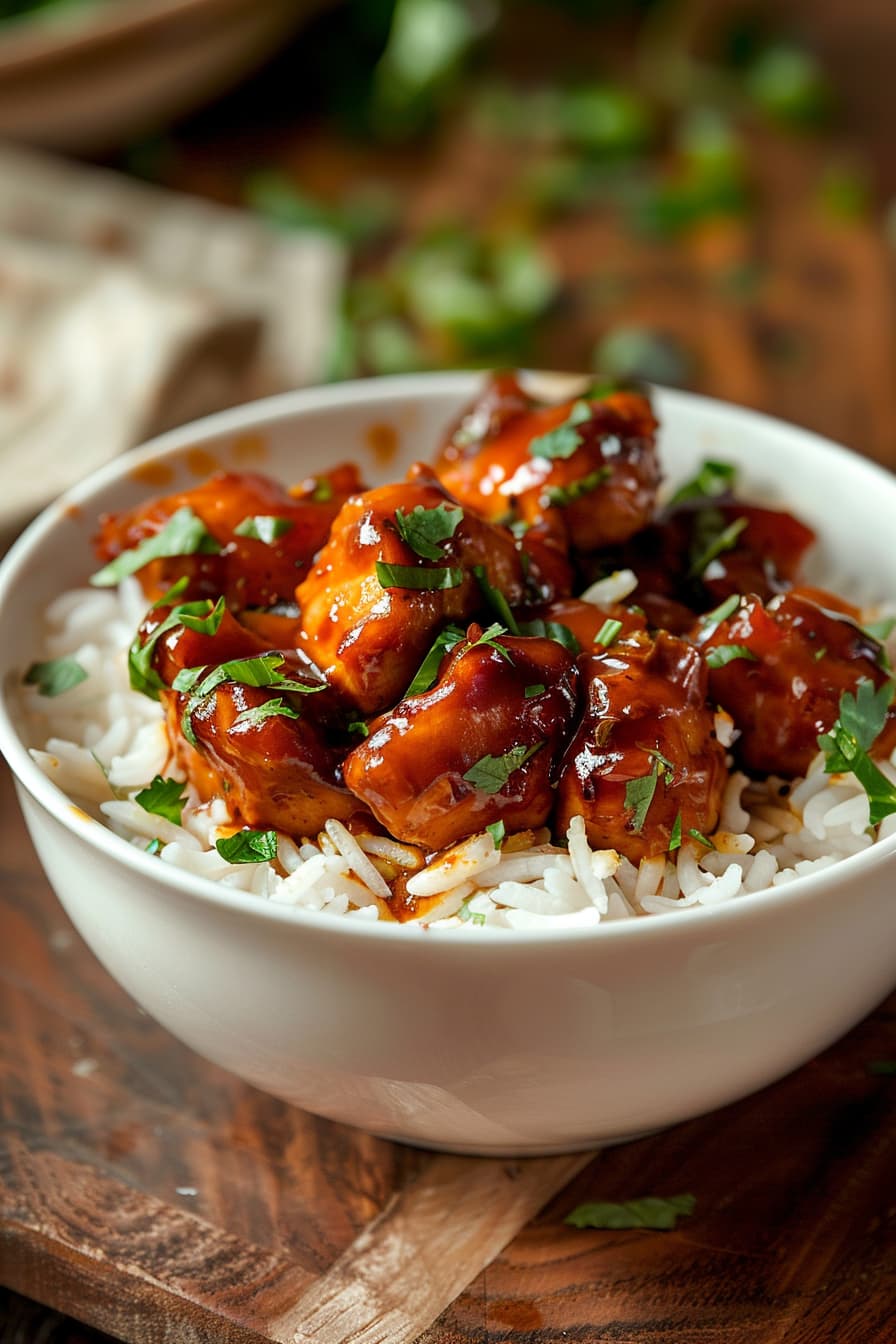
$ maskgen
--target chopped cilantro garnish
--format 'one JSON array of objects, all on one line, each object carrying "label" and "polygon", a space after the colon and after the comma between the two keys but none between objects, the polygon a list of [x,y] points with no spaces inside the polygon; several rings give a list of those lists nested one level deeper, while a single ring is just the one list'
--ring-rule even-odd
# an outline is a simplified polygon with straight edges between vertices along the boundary
[{"label": "chopped cilantro garnish", "polygon": [[397,565],[376,561],[376,574],[382,588],[401,588],[422,591],[443,590],[457,587],[463,582],[464,572],[462,568],[450,567],[431,568]]},{"label": "chopped cilantro garnish", "polygon": [[203,700],[225,682],[230,681],[254,687],[272,686],[279,690],[306,694],[315,693],[324,689],[323,685],[311,685],[283,675],[280,669],[285,661],[283,653],[273,651],[267,653],[225,662],[207,672],[205,667],[182,669],[172,683],[173,690],[189,695],[182,717],[181,725],[184,735],[191,745],[197,746],[190,719],[193,712]]},{"label": "chopped cilantro garnish", "polygon": [[188,575],[181,575],[163,595],[152,604],[151,610],[156,610],[162,607],[174,604],[177,598],[181,596],[187,587],[190,580]]},{"label": "chopped cilantro garnish", "polygon": [[710,460],[705,460],[693,478],[684,484],[674,493],[669,501],[669,505],[673,506],[693,499],[717,497],[733,490],[735,486],[737,471],[733,464]]},{"label": "chopped cilantro garnish", "polygon": [[547,687],[542,683],[535,683],[525,687],[524,695],[526,699],[533,698],[543,693]]},{"label": "chopped cilantro garnish", "polygon": [[283,697],[276,697],[257,706],[245,709],[239,713],[233,721],[232,728],[256,728],[272,717],[285,717],[297,720],[300,716],[296,710],[284,702]]},{"label": "chopped cilantro garnish", "polygon": [[125,577],[135,573],[155,559],[200,554],[220,553],[220,546],[201,520],[189,506],[183,506],[174,513],[160,531],[144,539],[135,547],[120,554],[90,578],[89,582],[94,586],[115,586]]},{"label": "chopped cilantro garnish", "polygon": [[418,504],[408,515],[400,508],[396,509],[395,516],[397,530],[404,541],[415,553],[424,558],[435,561],[443,558],[445,544],[454,534],[464,515],[462,508],[440,504],[430,509]]},{"label": "chopped cilantro garnish", "polygon": [[314,488],[311,494],[311,501],[317,503],[325,503],[332,500],[334,493],[332,482],[325,478],[316,478]]},{"label": "chopped cilantro garnish", "polygon": [[713,842],[698,830],[694,828],[690,828],[687,833],[692,838],[705,848],[712,850],[716,849]]},{"label": "chopped cilantro garnish", "polygon": [[820,735],[817,740],[820,749],[825,753],[825,773],[853,773],[865,790],[869,800],[871,825],[875,826],[887,816],[896,812],[896,788],[867,754],[884,726],[894,691],[894,682],[886,681],[876,691],[870,679],[864,678],[859,681],[854,695],[847,691],[842,694],[839,704],[839,714],[829,733]]},{"label": "chopped cilantro garnish", "polygon": [[161,637],[179,625],[185,625],[194,632],[213,636],[218,632],[225,609],[223,597],[213,604],[209,598],[175,606],[142,644],[139,635],[135,636],[128,653],[128,669],[131,688],[144,694],[153,699],[158,699],[160,690],[164,689],[164,684],[152,665],[154,650]]},{"label": "chopped cilantro garnish", "polygon": [[813,661],[818,662],[822,660],[827,652],[826,646],[822,646],[816,650],[813,655]]},{"label": "chopped cilantro garnish", "polygon": [[566,420],[555,429],[532,439],[529,445],[529,452],[531,456],[553,459],[566,459],[572,456],[582,443],[582,437],[577,427],[592,419],[592,409],[587,401],[579,400],[574,403]]},{"label": "chopped cilantro garnish", "polygon": [[756,654],[746,646],[741,644],[727,644],[714,647],[707,652],[705,660],[708,666],[714,669],[722,667],[731,662],[737,660],[758,661]]},{"label": "chopped cilantro garnish", "polygon": [[621,620],[608,618],[603,624],[600,630],[594,637],[593,643],[607,648],[611,647],[617,638],[623,627]]},{"label": "chopped cilantro garnish", "polygon": [[27,670],[24,677],[25,684],[37,686],[38,694],[47,697],[55,697],[69,690],[87,679],[88,674],[84,667],[73,658],[65,657],[46,661],[33,663]]},{"label": "chopped cilantro garnish", "polygon": [[163,847],[162,841],[157,837],[150,840],[145,847],[145,852],[150,855],[158,855],[161,851]]},{"label": "chopped cilantro garnish", "polygon": [[237,535],[259,540],[266,544],[271,544],[293,528],[294,524],[293,520],[275,515],[255,515],[246,517],[238,524],[234,530]]},{"label": "chopped cilantro garnish", "polygon": [[494,843],[495,849],[500,849],[506,835],[505,824],[503,820],[498,821],[488,825],[485,829],[492,838]]},{"label": "chopped cilantro garnish", "polygon": [[266,862],[276,858],[278,840],[276,830],[260,831],[247,829],[236,832],[230,836],[216,840],[215,845],[217,851],[226,861],[233,864]]},{"label": "chopped cilantro garnish", "polygon": [[405,698],[422,693],[430,689],[436,678],[439,666],[444,655],[465,639],[464,632],[456,626],[448,625],[437,637],[424,659],[418,671],[402,697]]},{"label": "chopped cilantro garnish", "polygon": [[347,724],[346,729],[348,732],[356,734],[363,738],[369,737],[369,726],[362,720],[353,720]]},{"label": "chopped cilantro garnish", "polygon": [[612,475],[612,469],[608,466],[604,466],[565,486],[553,486],[546,489],[542,502],[543,506],[565,507],[586,495],[595,491]]},{"label": "chopped cilantro garnish", "polygon": [[896,617],[892,617],[875,622],[870,622],[862,626],[862,629],[872,638],[880,642],[887,640],[896,626]]},{"label": "chopped cilantro garnish", "polygon": [[[694,556],[689,571],[689,577],[694,578],[702,576],[712,561],[725,552],[734,548],[740,535],[748,525],[748,519],[741,515],[719,531],[715,526],[705,529],[698,529],[698,534],[695,538]],[[716,510],[704,512],[716,514]]]},{"label": "chopped cilantro garnish", "polygon": [[520,745],[512,748],[501,756],[485,755],[465,772],[463,778],[482,792],[490,795],[498,793],[506,784],[512,774],[539,751],[544,744],[540,742],[528,747]]},{"label": "chopped cilantro garnish", "polygon": [[741,595],[737,594],[732,594],[716,608],[704,615],[700,619],[704,635],[708,636],[717,626],[730,617],[737,611],[742,600]]},{"label": "chopped cilantro garnish", "polygon": [[576,637],[570,628],[560,622],[546,621],[540,618],[519,622],[519,633],[523,636],[548,638],[557,642],[575,656],[579,653],[580,647]]},{"label": "chopped cilantro garnish", "polygon": [[670,836],[668,852],[672,853],[680,847],[682,842],[682,816],[680,810],[676,816]]},{"label": "chopped cilantro garnish", "polygon": [[186,799],[184,792],[185,785],[180,781],[156,775],[149,786],[138,792],[133,800],[148,813],[158,815],[178,826],[181,826],[182,812]]},{"label": "chopped cilantro garnish", "polygon": [[496,651],[504,660],[512,664],[513,658],[509,650],[497,641],[501,637],[508,633],[505,627],[497,623],[493,623],[474,641],[470,645],[470,649],[482,645],[490,647]]},{"label": "chopped cilantro garnish", "polygon": [[520,635],[521,629],[515,618],[505,595],[489,582],[485,566],[479,564],[472,569],[485,598],[494,613],[508,630],[514,635]]},{"label": "chopped cilantro garnish", "polygon": [[679,1217],[691,1215],[696,1207],[696,1198],[690,1194],[683,1194],[665,1198],[648,1196],[619,1203],[601,1201],[580,1204],[564,1219],[565,1223],[578,1228],[620,1229],[637,1228],[657,1230],[668,1230],[674,1228]]},{"label": "chopped cilantro garnish", "polygon": [[472,912],[469,907],[472,897],[468,897],[462,904],[458,912],[458,918],[463,922],[470,922],[475,925],[485,925],[486,921],[485,914],[478,912]]},{"label": "chopped cilantro garnish", "polygon": [[641,832],[654,797],[659,775],[659,763],[655,758],[651,769],[646,775],[628,781],[625,790],[625,807],[632,810],[631,829],[636,832]]},{"label": "chopped cilantro garnish", "polygon": [[663,766],[664,776],[664,781],[668,786],[673,782],[675,765],[657,748],[647,750],[647,754],[653,758],[654,762],[654,767],[659,773],[659,768]]}]

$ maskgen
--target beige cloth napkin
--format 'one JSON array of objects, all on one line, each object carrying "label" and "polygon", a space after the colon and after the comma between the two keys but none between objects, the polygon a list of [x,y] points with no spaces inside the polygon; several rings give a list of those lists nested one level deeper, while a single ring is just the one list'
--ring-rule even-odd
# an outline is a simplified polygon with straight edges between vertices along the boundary
[{"label": "beige cloth napkin", "polygon": [[0,145],[0,530],[8,530],[80,476],[156,431],[251,397],[321,379],[344,275],[344,253],[331,239],[315,234],[288,234],[272,229],[253,216],[147,186],[113,174]]}]

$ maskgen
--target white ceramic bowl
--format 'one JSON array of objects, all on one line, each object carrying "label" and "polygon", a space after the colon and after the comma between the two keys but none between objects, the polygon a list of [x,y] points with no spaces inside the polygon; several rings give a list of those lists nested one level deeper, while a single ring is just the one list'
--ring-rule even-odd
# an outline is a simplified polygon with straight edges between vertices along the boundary
[{"label": "white ceramic bowl", "polygon": [[[344,457],[357,457],[372,478],[398,475],[410,459],[430,453],[442,428],[478,383],[470,374],[403,377],[299,392],[219,415],[170,435],[105,469],[50,507],[25,533],[0,569],[0,744],[15,772],[25,817],[48,876],[74,923],[107,969],[153,1016],[196,1051],[260,1087],[311,1111],[404,1141],[478,1153],[530,1154],[569,1150],[653,1130],[735,1100],[801,1064],[866,1014],[896,982],[896,837],[783,889],[740,897],[726,905],[611,924],[591,931],[423,930],[414,926],[357,923],[270,904],[176,871],[129,846],[70,803],[31,762],[17,729],[16,684],[37,653],[41,612],[50,597],[93,571],[88,542],[99,510],[132,505],[154,485],[188,485],[212,463],[259,466],[293,480]],[[790,497],[803,517],[824,534],[821,562],[843,575],[847,591],[879,596],[896,593],[896,479],[811,434],[735,408],[678,393],[658,392],[662,455],[670,477],[683,477],[706,454],[741,462],[750,491]],[[396,432],[396,456],[383,463],[384,425]]]}]

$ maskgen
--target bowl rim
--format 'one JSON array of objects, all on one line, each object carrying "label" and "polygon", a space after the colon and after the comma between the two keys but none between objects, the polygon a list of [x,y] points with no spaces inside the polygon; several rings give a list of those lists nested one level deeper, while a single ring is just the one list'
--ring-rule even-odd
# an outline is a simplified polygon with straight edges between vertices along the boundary
[{"label": "bowl rim", "polygon": [[[542,929],[479,928],[474,936],[465,928],[433,929],[413,921],[403,923],[332,915],[272,901],[166,864],[140,850],[88,815],[40,770],[31,757],[10,711],[11,677],[0,690],[0,748],[18,785],[60,825],[127,869],[185,898],[282,925],[350,939],[426,940],[430,947],[493,948],[498,945],[522,948],[635,940],[639,944],[729,929],[731,925],[812,904],[833,889],[859,882],[896,855],[896,833],[817,872],[801,875],[780,886],[741,895],[714,906],[699,905],[644,918],[612,920],[590,927],[555,926]],[[44,539],[103,490],[148,462],[173,455],[223,435],[258,429],[311,412],[390,402],[402,396],[414,401],[434,394],[469,398],[483,375],[483,370],[392,375],[292,390],[213,414],[167,432],[103,465],[54,500],[28,525],[0,563],[0,627],[6,599]],[[792,437],[854,470],[867,472],[875,483],[896,495],[896,478],[882,466],[816,433],[762,413],[703,395],[651,386],[662,412],[693,409],[739,424]]]}]

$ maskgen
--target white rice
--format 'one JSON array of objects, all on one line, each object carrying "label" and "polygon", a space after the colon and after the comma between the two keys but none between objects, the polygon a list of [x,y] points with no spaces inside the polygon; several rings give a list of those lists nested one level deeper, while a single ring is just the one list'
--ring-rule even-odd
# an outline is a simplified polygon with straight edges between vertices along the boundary
[{"label": "white rice", "polygon": [[[725,791],[712,851],[687,838],[672,860],[664,856],[643,861],[638,868],[612,850],[592,850],[581,817],[571,819],[566,849],[546,842],[542,831],[524,849],[512,838],[499,850],[488,832],[473,836],[434,857],[383,835],[354,835],[334,819],[317,838],[300,842],[280,835],[276,862],[230,864],[217,852],[214,842],[234,829],[223,798],[204,803],[185,785],[187,800],[179,826],[143,809],[133,797],[158,774],[180,777],[170,757],[159,704],[129,688],[126,652],[146,608],[137,580],[127,579],[117,591],[78,590],[61,594],[48,609],[45,658],[74,657],[88,673],[87,679],[56,698],[41,697],[33,687],[22,688],[32,740],[45,743],[31,754],[44,773],[64,792],[140,850],[153,841],[160,861],[266,899],[326,914],[365,919],[387,918],[388,879],[404,871],[408,893],[420,899],[423,922],[434,928],[589,928],[605,922],[719,904],[742,894],[782,885],[872,845],[867,797],[854,776],[827,776],[819,752],[805,779],[788,784],[774,777],[760,785],[734,770]],[[896,784],[896,752],[880,767]],[[888,817],[879,829],[880,838],[896,832],[896,817]]]}]

